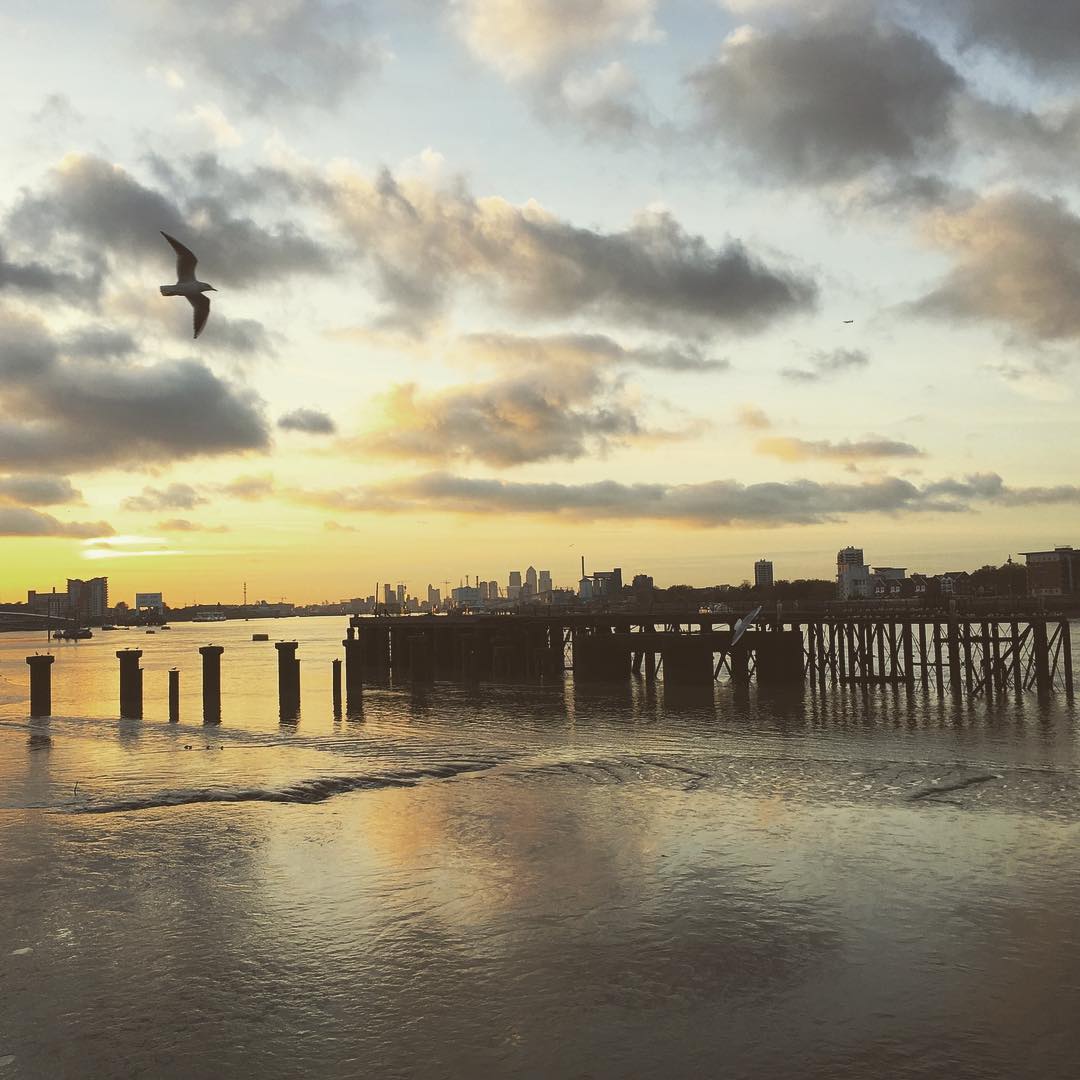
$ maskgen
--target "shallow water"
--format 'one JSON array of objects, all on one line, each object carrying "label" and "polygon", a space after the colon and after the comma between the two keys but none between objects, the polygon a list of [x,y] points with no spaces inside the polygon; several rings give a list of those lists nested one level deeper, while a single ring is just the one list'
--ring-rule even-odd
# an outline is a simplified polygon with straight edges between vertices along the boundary
[{"label": "shallow water", "polygon": [[[335,722],[330,709],[330,658],[339,654],[344,619],[304,619],[98,634],[92,641],[55,645],[53,720],[25,720],[26,653],[45,648],[43,638],[0,636],[0,1077],[454,1076],[1063,1077],[1080,1075],[1073,1016],[1080,1005],[1080,745],[1075,712],[1061,702],[958,703],[900,690],[739,697],[722,685],[708,700],[683,701],[638,681],[613,691],[556,686],[366,690],[362,717]],[[274,645],[249,641],[255,630],[301,641],[304,709],[298,724],[278,722]],[[117,648],[144,649],[146,720],[116,721]],[[223,643],[223,723],[201,724],[198,644]],[[166,669],[181,668],[182,723],[166,723]]]}]

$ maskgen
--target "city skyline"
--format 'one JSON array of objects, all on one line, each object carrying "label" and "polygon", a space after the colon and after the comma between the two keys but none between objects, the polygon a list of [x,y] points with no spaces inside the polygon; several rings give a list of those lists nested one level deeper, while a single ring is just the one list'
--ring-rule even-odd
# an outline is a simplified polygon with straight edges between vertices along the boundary
[{"label": "city skyline", "polygon": [[[413,581],[443,580],[449,567],[506,566],[518,550],[543,550],[556,581],[575,581],[578,555],[665,583],[737,580],[766,549],[788,578],[817,576],[854,539],[889,563],[942,571],[1080,537],[1075,290],[1080,209],[1070,137],[1076,74],[994,12],[972,21],[965,6],[854,0],[802,5],[784,0],[637,0],[565,6],[551,0],[335,6],[306,0],[249,13],[250,4],[85,8],[47,0],[0,19],[7,46],[0,81],[9,109],[0,202],[0,536],[0,592],[107,567],[115,586],[132,593],[148,580],[169,595],[227,594],[243,579],[257,592],[315,601],[347,581],[380,581],[388,565]],[[208,328],[192,342],[189,307],[157,295],[174,266],[160,229],[191,246],[217,290]],[[225,32],[242,60],[225,65],[212,44]]]}]

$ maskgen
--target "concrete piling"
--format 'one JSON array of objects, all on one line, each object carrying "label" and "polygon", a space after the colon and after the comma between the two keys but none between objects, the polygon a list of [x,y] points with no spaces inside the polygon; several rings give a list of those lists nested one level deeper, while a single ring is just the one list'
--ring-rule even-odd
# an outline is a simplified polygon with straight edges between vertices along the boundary
[{"label": "concrete piling", "polygon": [[202,659],[202,675],[203,719],[204,723],[219,723],[221,719],[221,690],[220,659],[224,650],[223,646],[208,645],[198,649]]},{"label": "concrete piling", "polygon": [[139,665],[143,650],[133,649],[119,650],[116,654],[120,662],[120,719],[141,719],[143,715],[143,673]]},{"label": "concrete piling", "polygon": [[30,718],[41,718],[50,716],[52,711],[51,698],[51,667],[55,659],[51,654],[27,656],[25,661],[29,666],[30,700]]},{"label": "concrete piling", "polygon": [[300,709],[300,661],[295,655],[299,643],[295,641],[282,641],[274,644],[278,654],[278,678],[280,714],[282,720],[294,720],[298,718]]}]

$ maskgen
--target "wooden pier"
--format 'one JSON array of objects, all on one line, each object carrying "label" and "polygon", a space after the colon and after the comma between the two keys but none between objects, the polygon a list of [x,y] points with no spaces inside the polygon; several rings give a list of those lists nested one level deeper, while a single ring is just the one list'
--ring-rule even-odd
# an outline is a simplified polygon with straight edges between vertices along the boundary
[{"label": "wooden pier", "polygon": [[647,682],[661,677],[668,686],[705,686],[724,678],[765,688],[813,681],[822,685],[904,685],[971,696],[1030,691],[1074,695],[1069,623],[1061,618],[923,615],[827,616],[764,616],[731,648],[737,615],[695,614],[587,614],[352,617],[346,640],[346,697],[357,696],[364,681],[411,681],[419,685],[436,679],[468,682],[549,680],[571,669],[577,682],[616,682],[643,674]]}]

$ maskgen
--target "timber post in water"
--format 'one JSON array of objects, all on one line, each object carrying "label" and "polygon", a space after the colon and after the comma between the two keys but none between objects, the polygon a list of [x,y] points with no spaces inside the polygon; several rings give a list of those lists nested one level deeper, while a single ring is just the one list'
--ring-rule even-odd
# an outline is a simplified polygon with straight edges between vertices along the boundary
[{"label": "timber post in water", "polygon": [[135,649],[125,649],[115,653],[120,662],[120,719],[143,719],[143,672],[139,665],[143,650]]},{"label": "timber post in water", "polygon": [[199,648],[199,652],[202,657],[202,683],[203,717],[204,723],[219,723],[221,719],[221,656],[224,650],[224,646],[208,645]]},{"label": "timber post in water", "polygon": [[[815,615],[791,612],[749,629],[732,649],[737,613],[671,612],[582,613],[352,618],[346,646],[346,682],[360,684],[360,670],[417,684],[436,678],[470,682],[512,679],[547,680],[569,668],[578,682],[615,683],[642,676],[651,683],[661,671],[666,686],[703,686],[727,672],[735,686],[755,681],[763,689],[789,686],[894,685],[972,696],[1001,694],[1006,691],[1074,694],[1069,622],[1059,617],[980,614],[973,617],[907,610],[869,613]],[[563,661],[568,646],[573,660]]]},{"label": "timber post in water", "polygon": [[295,656],[298,645],[298,641],[282,641],[274,644],[278,654],[278,680],[280,715],[282,720],[294,720],[298,718],[300,709],[300,660]]},{"label": "timber post in water", "polygon": [[178,669],[173,668],[169,670],[168,674],[169,684],[168,690],[169,708],[169,722],[174,723],[179,721],[179,679],[180,673]]},{"label": "timber post in water", "polygon": [[51,667],[56,657],[46,654],[36,654],[25,658],[29,666],[30,698],[30,718],[42,718],[51,716],[52,709],[51,700]]}]

